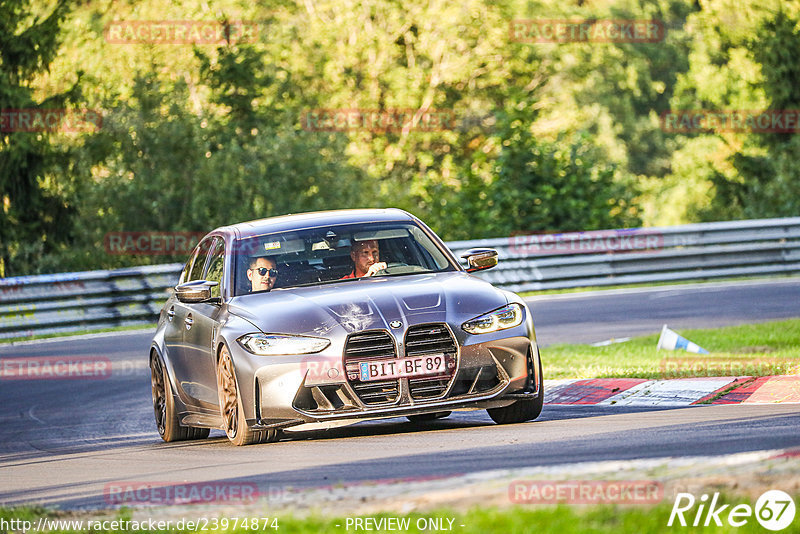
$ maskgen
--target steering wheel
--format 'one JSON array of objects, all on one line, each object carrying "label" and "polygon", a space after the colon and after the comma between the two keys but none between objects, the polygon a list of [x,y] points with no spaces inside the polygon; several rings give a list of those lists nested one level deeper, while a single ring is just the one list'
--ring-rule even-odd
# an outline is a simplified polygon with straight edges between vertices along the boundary
[{"label": "steering wheel", "polygon": [[376,271],[373,275],[390,274],[398,274],[391,271],[394,268],[403,267],[407,267],[408,265],[407,263],[399,262],[387,262],[386,268]]}]

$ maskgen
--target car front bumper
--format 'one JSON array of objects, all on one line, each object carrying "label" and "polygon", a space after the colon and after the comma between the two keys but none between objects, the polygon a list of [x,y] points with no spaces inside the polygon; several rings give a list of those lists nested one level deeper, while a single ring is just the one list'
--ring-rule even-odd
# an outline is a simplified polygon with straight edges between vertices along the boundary
[{"label": "car front bumper", "polygon": [[[319,354],[271,357],[253,355],[234,342],[229,345],[236,367],[246,419],[253,429],[294,427],[298,430],[336,427],[360,421],[454,410],[502,407],[518,400],[536,399],[539,394],[539,353],[532,325],[528,322],[513,329],[480,336],[465,336],[455,342],[454,367],[446,376],[427,380],[436,387],[414,389],[413,378],[398,378],[386,399],[366,402],[364,391],[357,389],[358,384],[349,378],[341,347],[331,347]],[[416,392],[427,391],[424,396]]]}]

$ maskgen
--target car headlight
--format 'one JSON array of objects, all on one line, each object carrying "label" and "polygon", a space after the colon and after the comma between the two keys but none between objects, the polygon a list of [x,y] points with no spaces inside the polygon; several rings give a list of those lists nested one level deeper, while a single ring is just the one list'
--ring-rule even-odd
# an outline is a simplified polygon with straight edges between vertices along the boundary
[{"label": "car headlight", "polygon": [[519,304],[513,303],[496,310],[468,321],[463,324],[462,329],[471,334],[484,334],[514,327],[521,324],[524,316],[522,308]]},{"label": "car headlight", "polygon": [[292,355],[316,353],[322,351],[330,345],[329,339],[304,336],[293,336],[273,334],[246,334],[238,339],[239,344],[253,354],[268,356],[275,355]]}]

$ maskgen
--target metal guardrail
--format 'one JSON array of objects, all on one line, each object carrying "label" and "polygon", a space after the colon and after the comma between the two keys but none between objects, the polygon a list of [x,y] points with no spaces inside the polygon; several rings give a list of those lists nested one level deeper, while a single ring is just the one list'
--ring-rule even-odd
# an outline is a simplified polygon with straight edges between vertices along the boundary
[{"label": "metal guardrail", "polygon": [[692,224],[676,226],[558,234],[545,234],[486,240],[451,242],[447,245],[458,255],[467,248],[478,247],[497,248],[500,259],[499,266],[480,275],[494,284],[516,292],[625,284],[800,273],[800,217],[790,218]]},{"label": "metal guardrail", "polygon": [[[485,247],[498,249],[500,260],[499,266],[478,275],[498,286],[517,292],[594,286],[800,273],[800,217],[790,218],[692,224],[681,226],[551,234],[517,235],[505,238],[451,242],[447,245],[458,256],[468,248]],[[175,285],[182,265],[178,263],[144,267],[0,279],[0,339],[138,324],[152,324],[168,294],[167,290]]]},{"label": "metal guardrail", "polygon": [[0,339],[26,337],[36,334],[46,334],[132,325],[153,324],[167,296],[167,289],[175,285],[183,265],[175,263],[162,265],[111,270],[104,270],[0,279]]}]

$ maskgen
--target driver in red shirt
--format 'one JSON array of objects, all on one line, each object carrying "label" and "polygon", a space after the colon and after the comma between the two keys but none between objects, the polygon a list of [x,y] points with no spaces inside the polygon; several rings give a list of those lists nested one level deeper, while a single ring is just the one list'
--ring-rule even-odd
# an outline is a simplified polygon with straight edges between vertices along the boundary
[{"label": "driver in red shirt", "polygon": [[386,262],[379,262],[379,249],[377,240],[366,240],[364,241],[357,241],[352,244],[351,249],[350,256],[354,264],[354,267],[350,274],[346,275],[342,279],[356,278],[368,276],[372,276],[377,272],[387,267]]}]

